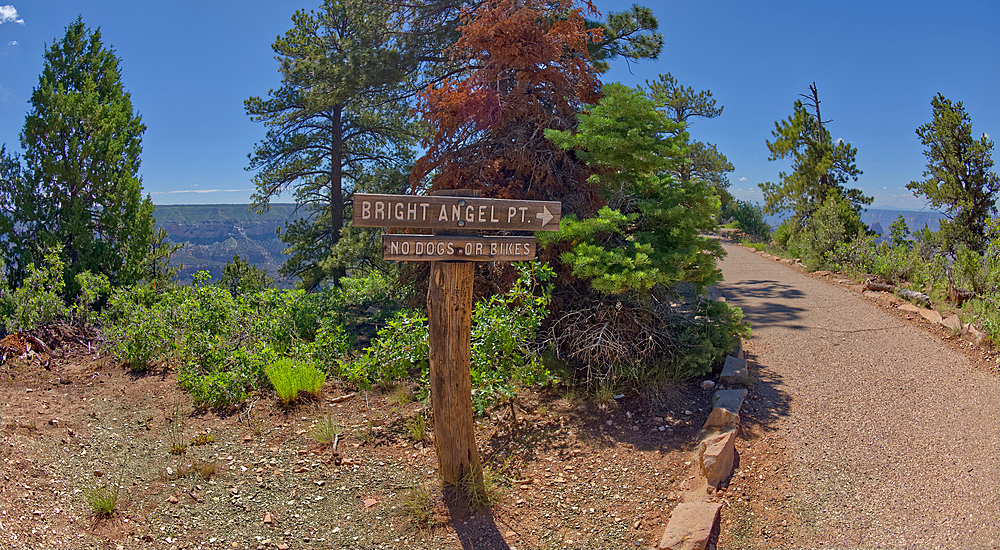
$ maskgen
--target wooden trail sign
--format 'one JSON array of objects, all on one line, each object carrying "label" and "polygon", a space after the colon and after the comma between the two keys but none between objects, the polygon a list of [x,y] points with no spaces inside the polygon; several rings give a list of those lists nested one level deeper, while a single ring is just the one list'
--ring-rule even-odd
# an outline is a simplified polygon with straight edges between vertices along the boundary
[{"label": "wooden trail sign", "polygon": [[533,259],[536,253],[536,245],[534,237],[499,236],[487,237],[448,235],[411,235],[387,234],[383,237],[383,259],[397,261],[521,261]]},{"label": "wooden trail sign", "polygon": [[363,194],[355,193],[354,198],[353,225],[360,227],[431,228],[440,232],[451,230],[558,231],[561,217],[561,203],[550,201],[530,201],[450,196],[420,196]]},{"label": "wooden trail sign", "polygon": [[383,259],[397,261],[430,261],[431,267],[428,294],[428,328],[430,381],[435,440],[440,474],[445,484],[454,485],[470,480],[477,492],[483,492],[483,474],[476,441],[471,394],[471,324],[474,261],[517,261],[534,259],[536,252],[535,238],[530,236],[475,236],[479,230],[528,231],[558,231],[561,212],[560,202],[480,199],[477,191],[451,190],[434,196],[377,195],[355,193],[353,207],[353,224],[362,227],[420,228],[434,231],[434,235],[387,234],[383,236]]}]

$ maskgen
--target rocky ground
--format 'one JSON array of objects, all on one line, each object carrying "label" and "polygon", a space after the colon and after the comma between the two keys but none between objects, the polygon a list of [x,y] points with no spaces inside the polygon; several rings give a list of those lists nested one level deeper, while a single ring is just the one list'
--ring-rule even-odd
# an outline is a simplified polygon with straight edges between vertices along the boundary
[{"label": "rocky ground", "polygon": [[[236,411],[194,410],[169,369],[134,375],[93,347],[74,345],[52,351],[9,357],[0,368],[2,395],[2,488],[0,492],[0,547],[9,548],[469,548],[632,548],[654,546],[689,475],[695,434],[706,418],[711,392],[692,385],[602,402],[576,396],[570,391],[523,394],[518,402],[516,427],[508,407],[478,421],[478,438],[494,496],[493,506],[472,512],[461,499],[445,498],[437,480],[433,441],[415,442],[411,428],[417,415],[430,415],[424,404],[398,398],[396,391],[359,393],[330,382],[320,397],[284,410],[273,396],[264,396]],[[120,486],[114,515],[101,517],[87,499],[98,490]],[[328,422],[337,429],[336,446],[319,443],[315,433]]]}]

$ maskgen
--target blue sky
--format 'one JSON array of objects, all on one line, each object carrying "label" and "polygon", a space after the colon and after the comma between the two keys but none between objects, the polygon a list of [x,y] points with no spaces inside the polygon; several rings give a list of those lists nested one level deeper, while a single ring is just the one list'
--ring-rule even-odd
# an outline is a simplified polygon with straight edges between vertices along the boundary
[{"label": "blue sky", "polygon": [[[907,182],[921,177],[925,162],[915,128],[931,119],[930,99],[937,93],[964,103],[973,121],[973,131],[1000,138],[1000,2],[989,0],[934,2],[920,0],[827,2],[750,0],[668,2],[657,0],[639,3],[653,8],[666,42],[660,59],[628,65],[617,60],[603,80],[635,85],[667,72],[696,89],[710,89],[725,111],[719,119],[695,121],[690,130],[693,138],[715,143],[737,168],[730,176],[736,197],[760,200],[759,182],[774,181],[787,164],[767,161],[766,145],[775,121],[791,115],[793,102],[815,81],[819,90],[823,115],[833,136],[858,147],[857,165],[865,172],[855,184],[876,198],[873,207],[919,209],[925,204],[904,188]],[[44,47],[63,36],[65,28],[79,13],[90,27],[100,27],[105,44],[112,44],[121,60],[123,81],[148,128],[143,140],[142,173],[144,186],[157,204],[247,202],[252,191],[251,174],[244,170],[253,144],[263,138],[266,129],[248,120],[242,101],[278,86],[281,80],[269,45],[288,28],[295,9],[314,9],[320,1],[246,0],[241,2],[185,1],[166,2],[85,0],[0,0],[0,143],[19,151],[18,136],[41,68]],[[602,12],[632,4],[602,0],[595,2]]]}]

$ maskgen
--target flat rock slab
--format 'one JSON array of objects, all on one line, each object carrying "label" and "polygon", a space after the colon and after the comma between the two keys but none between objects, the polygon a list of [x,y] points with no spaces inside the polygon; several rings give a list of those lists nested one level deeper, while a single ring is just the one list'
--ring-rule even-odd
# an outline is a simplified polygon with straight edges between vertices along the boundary
[{"label": "flat rock slab", "polygon": [[986,339],[986,334],[970,323],[964,326],[961,333],[961,337],[965,340],[970,342],[978,346]]},{"label": "flat rock slab", "polygon": [[731,475],[735,457],[735,449],[736,429],[732,428],[723,432],[712,434],[704,438],[699,445],[700,449],[702,472],[706,478],[708,483],[711,487],[716,488]]},{"label": "flat rock slab", "polygon": [[919,314],[927,320],[932,323],[936,324],[941,323],[943,319],[939,312],[935,310],[927,309],[920,309]]},{"label": "flat rock slab", "polygon": [[942,320],[940,324],[951,330],[954,333],[958,333],[962,331],[963,325],[958,315],[954,315],[954,314]]},{"label": "flat rock slab", "polygon": [[897,308],[903,311],[914,313],[918,313],[924,310],[923,309],[911,303],[907,302],[899,305]]},{"label": "flat rock slab", "polygon": [[727,356],[725,362],[722,372],[719,378],[719,383],[729,385],[741,385],[748,377],[746,360],[731,356]]},{"label": "flat rock slab", "polygon": [[745,359],[745,353],[740,345],[737,345],[734,349],[729,355],[733,357],[735,357],[739,359]]},{"label": "flat rock slab", "polygon": [[705,423],[704,429],[716,428],[725,429],[736,427],[740,424],[739,412],[743,402],[748,392],[745,388],[736,390],[721,390],[716,392],[713,398],[713,409]]},{"label": "flat rock slab", "polygon": [[658,548],[662,550],[706,550],[714,528],[719,519],[721,503],[707,503],[694,502],[679,504],[673,511]]}]

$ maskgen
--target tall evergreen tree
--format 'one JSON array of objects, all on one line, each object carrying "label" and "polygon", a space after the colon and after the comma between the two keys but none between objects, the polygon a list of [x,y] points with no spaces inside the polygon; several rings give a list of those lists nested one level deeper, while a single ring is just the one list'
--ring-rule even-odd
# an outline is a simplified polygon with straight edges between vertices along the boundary
[{"label": "tall evergreen tree", "polygon": [[[682,85],[668,72],[652,82],[646,81],[651,94],[663,104],[663,109],[671,121],[682,124],[685,132],[690,127],[693,118],[715,118],[721,115],[724,108],[716,105],[716,101],[709,90],[696,91],[691,87]],[[708,182],[720,197],[722,210],[727,212],[734,200],[729,191],[730,183],[726,174],[735,168],[715,145],[695,140],[688,140],[685,156],[686,162],[677,163],[673,171],[674,177],[680,181],[697,179]]]},{"label": "tall evergreen tree", "polygon": [[146,260],[153,243],[153,206],[148,196],[143,198],[139,171],[142,135],[145,129],[140,116],[134,112],[130,96],[122,84],[118,58],[113,49],[102,44],[100,29],[90,31],[79,17],[66,28],[65,36],[45,50],[43,71],[29,101],[31,106],[20,139],[24,154],[20,175],[10,166],[11,158],[4,158],[11,197],[10,218],[14,221],[10,238],[15,279],[19,280],[29,262],[40,263],[47,249],[62,245],[68,296],[76,293],[74,274],[87,270],[106,275],[113,284],[128,284],[140,280],[146,272]]},{"label": "tall evergreen tree", "polygon": [[993,170],[992,151],[994,144],[984,133],[978,140],[973,137],[971,118],[966,112],[962,102],[953,103],[939,93],[932,100],[933,121],[917,128],[916,132],[925,148],[924,155],[928,161],[923,181],[913,181],[906,186],[916,195],[926,197],[932,208],[943,208],[949,220],[942,220],[939,232],[946,246],[952,250],[963,244],[977,251],[983,250],[987,243],[986,220],[997,212],[996,203],[1000,190],[1000,178]]},{"label": "tall evergreen tree", "polygon": [[809,95],[801,95],[806,101],[798,100],[794,103],[794,113],[787,119],[776,123],[772,134],[774,141],[766,141],[770,153],[769,160],[791,159],[793,171],[789,173],[779,172],[780,183],[760,183],[765,199],[765,210],[769,213],[791,211],[793,215],[793,225],[804,226],[811,215],[822,206],[827,199],[846,200],[854,211],[873,201],[858,189],[850,189],[845,186],[851,180],[856,181],[861,172],[855,164],[856,149],[843,140],[834,141],[826,129],[820,113],[820,102],[816,85],[812,83]]},{"label": "tall evergreen tree", "polygon": [[286,227],[281,236],[291,256],[281,268],[283,275],[298,276],[304,288],[313,288],[322,281],[342,273],[353,257],[348,247],[338,247],[345,224],[345,203],[354,190],[400,191],[387,188],[400,180],[391,174],[407,169],[418,130],[412,125],[403,92],[414,59],[402,55],[400,36],[392,30],[402,26],[401,13],[385,0],[326,0],[317,12],[296,11],[292,19],[294,26],[272,45],[280,64],[282,87],[270,91],[267,99],[253,97],[245,101],[246,114],[269,127],[265,140],[255,145],[248,170],[256,171],[254,205],[265,210],[271,201],[289,188],[306,215]]}]

